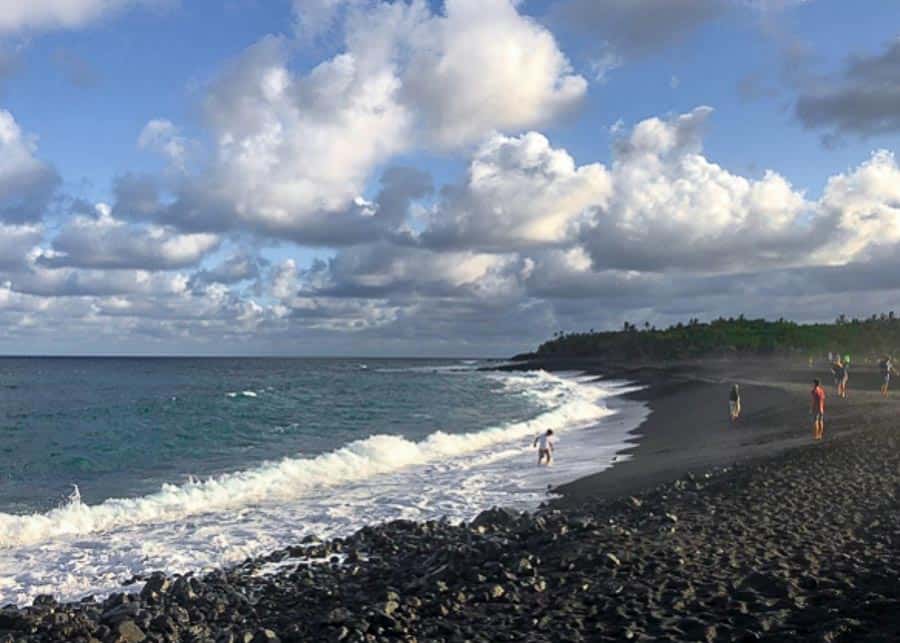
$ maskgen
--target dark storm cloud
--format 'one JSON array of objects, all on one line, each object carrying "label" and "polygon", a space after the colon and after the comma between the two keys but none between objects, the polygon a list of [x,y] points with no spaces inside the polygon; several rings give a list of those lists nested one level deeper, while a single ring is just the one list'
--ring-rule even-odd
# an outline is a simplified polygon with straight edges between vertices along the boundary
[{"label": "dark storm cloud", "polygon": [[843,72],[838,78],[827,81],[818,88],[801,94],[796,105],[796,115],[807,128],[827,128],[838,134],[853,134],[867,136],[900,130],[900,40],[896,40],[887,46],[883,52],[872,56],[854,56],[847,63]]}]

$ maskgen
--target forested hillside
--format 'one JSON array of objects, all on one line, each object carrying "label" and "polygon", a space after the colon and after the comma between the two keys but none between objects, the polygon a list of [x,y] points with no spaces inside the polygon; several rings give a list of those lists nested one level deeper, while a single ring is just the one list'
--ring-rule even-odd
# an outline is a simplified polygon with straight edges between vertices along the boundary
[{"label": "forested hillside", "polygon": [[800,324],[786,320],[769,321],[764,319],[722,318],[706,323],[695,319],[663,329],[658,329],[647,324],[640,326],[627,322],[621,331],[558,333],[553,339],[542,344],[535,353],[520,355],[516,359],[559,357],[601,357],[619,359],[669,359],[721,354],[786,354],[802,352],[817,356],[832,351],[851,354],[861,359],[900,353],[900,320],[891,312],[864,319],[848,319],[842,315],[831,324]]}]

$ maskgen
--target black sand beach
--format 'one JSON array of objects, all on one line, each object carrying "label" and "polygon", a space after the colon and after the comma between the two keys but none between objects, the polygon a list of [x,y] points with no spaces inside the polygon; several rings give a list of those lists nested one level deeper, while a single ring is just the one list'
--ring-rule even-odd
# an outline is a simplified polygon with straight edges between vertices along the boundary
[{"label": "black sand beach", "polygon": [[[351,537],[327,543],[308,543],[207,576],[151,577],[140,595],[119,594],[100,602],[58,605],[49,596],[22,610],[7,608],[0,612],[0,641],[685,641],[888,641],[900,639],[900,488],[898,398],[882,400],[874,368],[852,371],[849,400],[838,400],[829,387],[825,441],[813,443],[808,398],[811,377],[826,378],[828,372],[782,361],[708,361],[625,369],[580,362],[541,365],[640,381],[648,388],[633,395],[649,402],[653,412],[641,428],[630,460],[557,489],[562,495],[532,515],[490,510],[468,525],[398,522],[364,529]],[[744,415],[736,427],[728,423],[727,392],[732,382],[742,383]],[[254,573],[270,561],[283,564],[282,572],[270,577]],[[307,555],[332,561],[310,567],[294,559]]]}]

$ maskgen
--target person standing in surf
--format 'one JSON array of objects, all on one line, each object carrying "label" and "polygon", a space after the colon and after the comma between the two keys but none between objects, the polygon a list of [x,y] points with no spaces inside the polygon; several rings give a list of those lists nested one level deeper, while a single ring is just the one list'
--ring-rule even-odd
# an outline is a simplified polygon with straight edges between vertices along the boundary
[{"label": "person standing in surf", "polygon": [[549,429],[544,433],[534,439],[533,447],[538,447],[538,465],[544,464],[546,459],[546,466],[551,464],[553,449],[553,443],[551,439],[553,435],[553,429]]},{"label": "person standing in surf", "polygon": [[814,440],[822,440],[824,433],[825,392],[818,379],[813,379],[813,388],[811,392],[811,410],[814,421]]}]

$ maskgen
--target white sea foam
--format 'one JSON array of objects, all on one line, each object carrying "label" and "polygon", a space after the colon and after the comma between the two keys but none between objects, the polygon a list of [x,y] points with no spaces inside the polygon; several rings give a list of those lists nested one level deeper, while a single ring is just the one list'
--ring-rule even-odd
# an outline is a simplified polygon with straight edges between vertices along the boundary
[{"label": "white sea foam", "polygon": [[226,397],[232,398],[243,397],[254,398],[258,397],[258,393],[252,390],[245,390],[238,392],[230,392],[226,393]]},{"label": "white sea foam", "polygon": [[[615,385],[589,383],[539,372],[495,375],[510,391],[525,392],[539,400],[545,410],[532,419],[464,434],[437,431],[418,443],[394,435],[375,435],[319,456],[287,458],[243,471],[177,485],[164,485],[158,492],[137,498],[116,498],[94,505],[85,505],[77,494],[64,506],[42,514],[22,515],[0,514],[0,602],[26,603],[37,594],[50,591],[70,599],[114,590],[124,578],[156,569],[179,571],[225,565],[293,543],[311,532],[326,537],[349,532],[368,522],[399,518],[464,520],[494,503],[530,508],[544,498],[546,487],[607,466],[628,443],[630,431],[639,423],[643,411],[615,412],[606,405],[607,398],[618,392]],[[531,440],[550,427],[558,434],[558,463],[549,469],[534,468]]]}]

